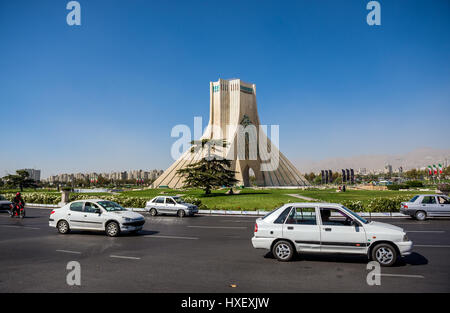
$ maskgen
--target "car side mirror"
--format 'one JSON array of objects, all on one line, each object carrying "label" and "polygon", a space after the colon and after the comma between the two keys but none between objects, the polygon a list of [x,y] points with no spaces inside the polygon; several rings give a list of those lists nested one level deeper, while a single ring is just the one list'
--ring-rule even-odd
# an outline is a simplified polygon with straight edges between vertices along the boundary
[{"label": "car side mirror", "polygon": [[357,227],[361,226],[360,225],[357,221],[353,220],[352,219],[351,225]]},{"label": "car side mirror", "polygon": [[93,211],[97,214],[101,214],[101,209],[98,209],[98,208]]}]

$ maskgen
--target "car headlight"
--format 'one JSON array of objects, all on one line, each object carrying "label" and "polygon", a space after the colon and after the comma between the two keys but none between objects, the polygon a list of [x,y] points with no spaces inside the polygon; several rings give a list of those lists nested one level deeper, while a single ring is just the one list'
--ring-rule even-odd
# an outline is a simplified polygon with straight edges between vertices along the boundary
[{"label": "car headlight", "polygon": [[133,220],[130,218],[125,218],[123,219],[127,222],[131,222]]},{"label": "car headlight", "polygon": [[409,241],[409,239],[406,233],[405,233],[403,237],[403,241]]}]

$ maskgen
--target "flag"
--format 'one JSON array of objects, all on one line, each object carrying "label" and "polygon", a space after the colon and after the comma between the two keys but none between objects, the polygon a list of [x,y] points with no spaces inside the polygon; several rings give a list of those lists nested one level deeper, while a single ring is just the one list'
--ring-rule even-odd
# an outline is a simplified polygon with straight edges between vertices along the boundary
[{"label": "flag", "polygon": [[439,167],[439,174],[442,174],[443,173],[443,169],[442,164],[439,163],[438,165]]},{"label": "flag", "polygon": [[428,174],[431,175],[432,175],[432,167],[430,166],[428,166]]},{"label": "flag", "polygon": [[438,171],[437,167],[435,167],[437,166],[433,164],[434,174],[437,175]]}]

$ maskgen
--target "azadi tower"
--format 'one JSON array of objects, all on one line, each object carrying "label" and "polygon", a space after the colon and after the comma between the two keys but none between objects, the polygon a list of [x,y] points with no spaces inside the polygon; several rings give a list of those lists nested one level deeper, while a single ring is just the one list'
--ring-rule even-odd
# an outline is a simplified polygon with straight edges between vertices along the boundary
[{"label": "azadi tower", "polygon": [[[260,122],[257,109],[256,94],[256,84],[249,84],[237,79],[226,80],[220,79],[216,82],[210,82],[210,118],[208,126],[200,140],[192,142],[192,146],[153,183],[154,187],[167,186],[171,188],[183,188],[183,178],[178,175],[176,171],[198,161],[202,158],[214,155],[220,155],[232,161],[231,169],[236,171],[236,178],[239,182],[238,185],[250,186],[250,168],[255,176],[254,183],[258,186],[302,186],[309,185],[308,181],[304,178],[288,159],[284,156],[265,134],[265,130],[260,128]],[[227,144],[223,145],[223,139]]]}]

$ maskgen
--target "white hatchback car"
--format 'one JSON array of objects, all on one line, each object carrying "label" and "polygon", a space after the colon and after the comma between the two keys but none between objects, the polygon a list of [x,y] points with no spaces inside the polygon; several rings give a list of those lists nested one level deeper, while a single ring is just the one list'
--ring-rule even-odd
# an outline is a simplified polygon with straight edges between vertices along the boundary
[{"label": "white hatchback car", "polygon": [[58,232],[62,234],[66,234],[71,230],[82,230],[105,231],[107,235],[112,237],[117,236],[122,232],[137,232],[141,230],[145,222],[145,218],[140,214],[127,210],[115,202],[99,199],[93,200],[82,200],[69,203],[62,207],[51,212],[49,220],[49,226],[57,228]]},{"label": "white hatchback car", "polygon": [[146,203],[146,210],[153,216],[160,214],[169,214],[176,215],[180,217],[183,217],[187,215],[193,216],[194,214],[198,213],[198,208],[195,204],[186,203],[181,197],[177,196],[157,196],[151,200]]},{"label": "white hatchback car", "polygon": [[396,262],[398,257],[410,254],[412,249],[412,243],[402,228],[390,224],[366,220],[350,210],[339,204],[311,203],[289,203],[256,220],[254,235],[252,242],[254,248],[269,249],[279,261],[290,261],[296,253],[338,253],[367,255],[371,259],[377,261],[383,266],[391,266]]}]

